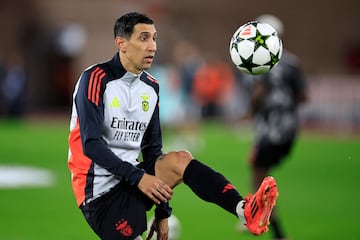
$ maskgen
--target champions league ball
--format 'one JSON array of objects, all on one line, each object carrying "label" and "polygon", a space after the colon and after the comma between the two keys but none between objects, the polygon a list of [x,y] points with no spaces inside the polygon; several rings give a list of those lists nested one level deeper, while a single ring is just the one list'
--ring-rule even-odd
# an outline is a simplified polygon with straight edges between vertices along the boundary
[{"label": "champions league ball", "polygon": [[[172,214],[168,219],[169,231],[169,240],[178,240],[180,239],[181,231],[181,225],[179,220],[176,216]],[[153,217],[148,221],[147,226],[148,224],[148,232],[149,232],[151,225],[154,219]],[[156,231],[151,239],[152,240],[156,240],[157,238],[157,236]]]},{"label": "champions league ball", "polygon": [[246,74],[259,75],[263,74],[271,70],[279,61],[282,55],[283,49],[282,41],[276,30],[271,25],[257,21],[251,21],[239,27],[236,31],[231,39],[229,48],[231,59],[238,69]]}]

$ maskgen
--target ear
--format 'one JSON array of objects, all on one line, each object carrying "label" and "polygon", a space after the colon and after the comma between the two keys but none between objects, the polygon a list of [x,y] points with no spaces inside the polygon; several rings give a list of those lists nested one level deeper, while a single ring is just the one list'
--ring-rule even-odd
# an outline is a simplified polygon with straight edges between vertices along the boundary
[{"label": "ear", "polygon": [[115,44],[118,50],[122,52],[126,52],[126,39],[119,36],[118,35],[115,39]]}]

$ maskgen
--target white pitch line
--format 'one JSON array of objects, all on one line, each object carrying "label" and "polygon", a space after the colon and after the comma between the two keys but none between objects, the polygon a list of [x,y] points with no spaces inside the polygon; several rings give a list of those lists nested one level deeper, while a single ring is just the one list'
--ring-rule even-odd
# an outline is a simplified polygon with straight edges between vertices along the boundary
[{"label": "white pitch line", "polygon": [[35,187],[52,187],[55,183],[55,178],[54,174],[50,171],[45,169],[35,167],[19,165],[0,165],[0,188],[12,188]]}]

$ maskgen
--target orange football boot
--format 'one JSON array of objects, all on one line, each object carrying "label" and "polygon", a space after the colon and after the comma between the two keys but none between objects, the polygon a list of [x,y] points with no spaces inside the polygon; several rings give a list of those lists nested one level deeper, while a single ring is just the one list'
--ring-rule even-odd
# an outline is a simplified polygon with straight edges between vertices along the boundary
[{"label": "orange football boot", "polygon": [[246,204],[244,210],[244,215],[246,222],[246,226],[250,232],[255,235],[259,235],[267,231],[268,231],[268,226],[271,222],[269,221],[273,207],[275,206],[278,194],[276,181],[273,177],[269,176],[265,177],[260,186],[255,194],[251,194],[249,193],[247,197],[245,197]]}]

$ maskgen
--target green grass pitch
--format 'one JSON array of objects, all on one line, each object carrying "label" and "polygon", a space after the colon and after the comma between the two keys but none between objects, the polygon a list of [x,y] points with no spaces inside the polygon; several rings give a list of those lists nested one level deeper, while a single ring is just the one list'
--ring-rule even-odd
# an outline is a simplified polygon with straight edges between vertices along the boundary
[{"label": "green grass pitch", "polygon": [[[286,231],[293,240],[312,239],[322,240],[335,239],[360,239],[360,229],[358,225],[360,190],[358,186],[360,165],[360,138],[339,137],[302,133],[299,138],[292,154],[285,163],[275,170],[272,174],[277,180],[280,194],[278,201],[278,211]],[[75,203],[70,184],[70,175],[67,168],[67,153],[68,121],[50,121],[12,122],[0,120],[1,143],[0,152],[0,165],[20,165],[33,166],[48,169],[54,173],[56,181],[54,187],[30,187],[14,189],[0,188],[0,239],[9,240],[60,240],[97,239],[85,222]],[[240,128],[235,129],[214,123],[203,124],[192,138],[180,132],[164,130],[164,146],[166,151],[178,147],[188,147],[198,159],[224,174],[244,196],[250,191],[249,168],[246,161],[251,143],[251,131]],[[181,239],[189,240],[194,239],[245,239],[271,239],[270,232],[258,237],[245,233],[239,233],[234,230],[238,219],[212,204],[202,202],[184,185],[180,185],[175,191],[172,202],[173,212],[181,222]]]}]

